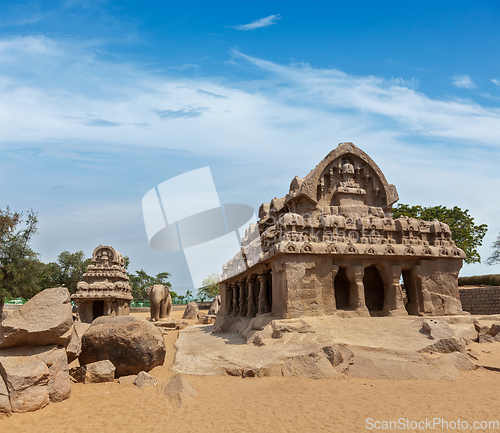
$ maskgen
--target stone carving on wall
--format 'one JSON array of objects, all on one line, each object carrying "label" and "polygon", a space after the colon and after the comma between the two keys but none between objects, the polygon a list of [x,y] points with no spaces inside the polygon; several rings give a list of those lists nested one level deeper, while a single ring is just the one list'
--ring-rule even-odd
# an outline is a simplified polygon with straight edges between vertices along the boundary
[{"label": "stone carving on wall", "polygon": [[[430,222],[403,217],[393,220],[391,216],[392,205],[399,199],[395,186],[387,182],[380,169],[369,156],[351,143],[341,143],[304,178],[294,176],[287,196],[260,205],[258,223],[250,225],[243,239],[240,252],[223,267],[222,287],[243,286],[245,278],[254,278],[262,273],[271,275],[270,292],[266,299],[274,299],[273,314],[282,317],[290,317],[302,314],[315,314],[314,304],[320,312],[322,300],[314,297],[335,296],[335,275],[330,275],[329,289],[324,288],[325,293],[309,294],[312,300],[309,306],[305,305],[295,308],[290,301],[298,297],[290,290],[303,290],[304,286],[294,280],[291,275],[303,266],[304,278],[317,283],[319,277],[309,270],[327,257],[333,270],[337,265],[354,275],[349,269],[357,265],[360,269],[358,278],[364,279],[366,267],[375,266],[384,287],[376,289],[383,292],[384,302],[381,314],[422,314],[426,313],[447,314],[461,311],[456,281],[465,253],[454,245],[448,225],[435,220]],[[350,309],[366,315],[365,301],[370,295],[355,295],[357,282],[353,276],[348,282],[351,292]],[[225,298],[232,298],[232,308],[222,302],[226,311],[248,311],[247,304],[238,291],[227,289],[232,293]],[[409,280],[403,289],[414,294],[404,297],[399,277]],[[405,305],[402,300],[413,297],[411,306]],[[361,299],[357,302],[353,299],[357,296]]]}]

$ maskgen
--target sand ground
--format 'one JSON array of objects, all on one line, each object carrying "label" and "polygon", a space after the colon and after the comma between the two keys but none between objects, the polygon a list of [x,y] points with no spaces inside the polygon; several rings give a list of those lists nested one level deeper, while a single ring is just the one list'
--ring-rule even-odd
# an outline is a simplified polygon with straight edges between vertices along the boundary
[{"label": "sand ground", "polygon": [[[498,427],[473,429],[473,421],[500,421],[500,372],[480,370],[463,373],[461,378],[455,381],[439,380],[381,380],[350,378],[343,379],[269,378],[242,378],[226,376],[184,376],[198,392],[197,396],[187,401],[181,409],[175,408],[164,395],[159,386],[140,389],[133,385],[121,385],[116,382],[90,385],[74,384],[71,397],[62,403],[52,404],[37,412],[14,415],[0,421],[0,432],[45,432],[49,433],[70,432],[176,432],[349,432],[380,431],[384,425],[369,424],[378,421],[402,421],[392,431],[420,432],[427,431],[500,431]],[[178,332],[173,331],[166,335],[167,355],[165,364],[150,371],[162,384],[174,374],[169,370],[175,355],[174,343]],[[482,344],[472,343],[471,347],[478,352],[482,364],[500,367],[500,343]],[[424,426],[426,418],[432,423],[435,417],[449,422],[449,429],[442,429],[440,424]],[[468,421],[468,428],[453,428],[452,421]],[[406,420],[416,422],[423,421],[420,428],[406,424]],[[177,310],[172,312],[172,318],[181,318],[182,311]],[[147,317],[148,313],[137,313],[142,317]]]}]

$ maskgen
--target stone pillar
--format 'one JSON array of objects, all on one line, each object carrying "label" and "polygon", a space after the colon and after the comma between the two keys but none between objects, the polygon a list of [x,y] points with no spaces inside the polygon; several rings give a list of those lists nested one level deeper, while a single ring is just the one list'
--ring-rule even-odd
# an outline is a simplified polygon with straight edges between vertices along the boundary
[{"label": "stone pillar", "polygon": [[367,317],[371,317],[365,303],[364,284],[363,285],[364,268],[361,264],[357,266],[352,266],[346,269],[346,275],[350,283],[349,298],[349,307],[356,311],[360,316]]},{"label": "stone pillar", "polygon": [[227,284],[225,290],[225,314],[229,316],[232,315],[233,301],[233,292],[232,288],[230,284]]},{"label": "stone pillar", "polygon": [[259,283],[260,285],[258,303],[258,307],[257,314],[262,314],[270,312],[270,309],[268,299],[268,275],[264,273],[259,275],[258,276]]},{"label": "stone pillar", "polygon": [[233,305],[232,316],[238,316],[239,314],[239,289],[237,284],[231,284],[231,286],[233,290]]},{"label": "stone pillar", "polygon": [[251,277],[247,279],[247,317],[255,317],[256,315],[257,308],[256,307],[254,290],[255,282],[255,277],[252,275]]},{"label": "stone pillar", "polygon": [[390,266],[386,266],[383,271],[384,291],[385,292],[384,301],[383,314],[389,316],[407,316],[408,314],[404,305],[402,288],[400,284],[401,266],[395,265]]},{"label": "stone pillar", "polygon": [[239,287],[239,311],[241,316],[246,317],[247,313],[247,299],[245,287],[245,279],[242,279],[237,283]]}]

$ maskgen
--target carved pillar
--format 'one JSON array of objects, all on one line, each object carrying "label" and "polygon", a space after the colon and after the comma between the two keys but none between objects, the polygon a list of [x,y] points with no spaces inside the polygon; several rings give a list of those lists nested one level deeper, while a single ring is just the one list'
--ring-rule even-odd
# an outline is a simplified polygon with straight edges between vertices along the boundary
[{"label": "carved pillar", "polygon": [[228,315],[232,315],[233,301],[233,292],[232,288],[230,284],[226,284],[225,295],[226,293],[225,300],[225,304],[226,302],[225,309],[225,314]]},{"label": "carved pillar", "polygon": [[268,274],[259,274],[258,278],[260,286],[259,293],[257,314],[262,314],[270,312],[270,309],[268,299]]},{"label": "carved pillar", "polygon": [[352,266],[346,269],[346,275],[350,283],[349,294],[349,307],[356,311],[360,316],[369,317],[370,315],[365,303],[364,284],[363,285],[364,267],[362,266]]},{"label": "carved pillar", "polygon": [[383,274],[385,298],[384,301],[383,314],[390,316],[407,316],[408,314],[404,305],[402,288],[400,284],[401,266],[394,265],[385,267]]},{"label": "carved pillar", "polygon": [[252,275],[251,277],[247,279],[247,317],[255,317],[256,315],[256,307],[254,290],[255,282],[255,277]]},{"label": "carved pillar", "polygon": [[233,305],[232,316],[238,316],[239,312],[239,289],[237,284],[231,284],[231,286],[233,290]]},{"label": "carved pillar", "polygon": [[246,317],[247,313],[247,299],[245,287],[245,279],[242,279],[237,283],[239,287],[239,311],[241,316]]}]

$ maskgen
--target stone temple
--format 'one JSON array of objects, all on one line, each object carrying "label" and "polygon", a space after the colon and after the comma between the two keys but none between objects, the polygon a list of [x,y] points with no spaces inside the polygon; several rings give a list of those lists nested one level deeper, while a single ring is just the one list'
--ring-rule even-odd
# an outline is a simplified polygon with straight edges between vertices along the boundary
[{"label": "stone temple", "polygon": [[395,186],[388,183],[380,169],[368,155],[351,143],[342,143],[331,152],[304,178],[295,177],[286,196],[261,205],[258,223],[250,225],[242,242],[241,251],[224,266],[220,286],[222,301],[220,315],[217,321],[232,323],[235,319],[271,313],[272,317],[286,319],[306,316],[339,315],[343,317],[369,316],[446,315],[462,313],[458,287],[458,274],[466,254],[453,243],[449,226],[436,220],[431,222],[403,217],[391,219],[391,207],[399,199]]},{"label": "stone temple", "polygon": [[100,245],[93,251],[92,258],[93,264],[89,265],[86,272],[83,276],[84,280],[78,283],[76,292],[71,298],[76,302],[79,315],[82,322],[90,323],[96,318],[100,316],[119,316],[128,315],[130,302],[133,298],[131,292],[131,288],[128,282],[129,279],[124,268],[124,260],[121,254],[112,247]]}]

